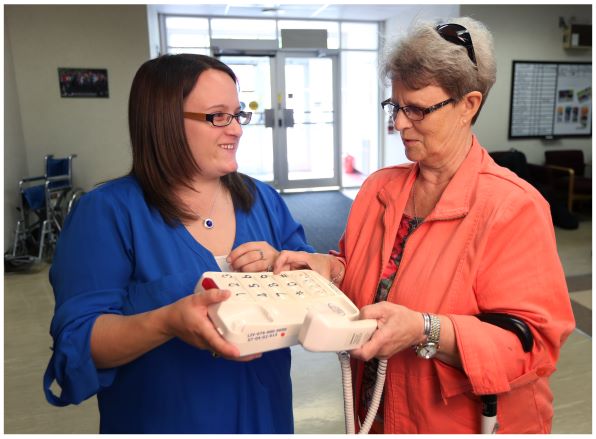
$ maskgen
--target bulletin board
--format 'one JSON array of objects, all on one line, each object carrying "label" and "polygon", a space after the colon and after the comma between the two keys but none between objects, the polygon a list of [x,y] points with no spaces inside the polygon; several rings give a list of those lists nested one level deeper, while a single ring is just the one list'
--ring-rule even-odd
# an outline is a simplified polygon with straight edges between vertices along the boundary
[{"label": "bulletin board", "polygon": [[592,64],[588,62],[582,63],[559,62],[513,61],[512,72],[511,99],[508,139],[529,138],[590,137],[592,133]]}]

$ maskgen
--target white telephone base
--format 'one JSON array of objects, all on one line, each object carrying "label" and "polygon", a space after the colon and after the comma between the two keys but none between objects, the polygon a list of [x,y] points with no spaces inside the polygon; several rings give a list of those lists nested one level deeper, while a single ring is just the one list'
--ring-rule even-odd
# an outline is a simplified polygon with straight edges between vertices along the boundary
[{"label": "white telephone base", "polygon": [[217,288],[231,291],[232,295],[226,301],[209,306],[208,314],[217,329],[224,338],[238,347],[241,355],[246,355],[269,351],[294,345],[301,343],[306,349],[317,352],[335,352],[358,348],[368,341],[377,327],[376,320],[359,320],[359,310],[333,283],[312,270],[296,270],[283,272],[277,275],[270,272],[249,273],[233,272],[205,272],[197,284],[194,292],[199,293],[207,289]]}]

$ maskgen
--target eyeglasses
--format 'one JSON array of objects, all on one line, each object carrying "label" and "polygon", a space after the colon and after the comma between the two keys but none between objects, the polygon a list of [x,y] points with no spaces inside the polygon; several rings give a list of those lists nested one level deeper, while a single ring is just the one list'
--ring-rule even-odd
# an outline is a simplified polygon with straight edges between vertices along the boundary
[{"label": "eyeglasses", "polygon": [[424,116],[437,110],[455,101],[452,97],[446,100],[432,106],[425,108],[410,105],[408,106],[402,106],[392,103],[390,99],[386,99],[385,101],[381,102],[381,106],[385,112],[395,121],[399,112],[401,109],[408,119],[415,121],[419,121],[425,118]]},{"label": "eyeglasses", "polygon": [[252,112],[247,112],[241,111],[235,114],[224,113],[222,112],[208,114],[204,113],[184,112],[184,117],[190,119],[201,121],[205,121],[210,122],[213,126],[218,127],[224,127],[230,125],[233,119],[236,119],[240,125],[247,125],[250,121],[252,116]]},{"label": "eyeglasses", "polygon": [[454,44],[462,46],[466,48],[470,59],[477,68],[477,63],[474,50],[471,36],[468,30],[463,26],[453,23],[449,24],[443,24],[436,26],[436,30],[442,38]]}]

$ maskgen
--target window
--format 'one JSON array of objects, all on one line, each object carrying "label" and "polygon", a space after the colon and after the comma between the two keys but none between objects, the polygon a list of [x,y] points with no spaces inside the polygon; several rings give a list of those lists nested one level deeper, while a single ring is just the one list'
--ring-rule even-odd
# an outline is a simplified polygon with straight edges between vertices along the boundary
[{"label": "window", "polygon": [[167,53],[200,53],[209,54],[210,39],[209,38],[209,22],[207,18],[166,16],[165,21]]},{"label": "window", "polygon": [[267,19],[238,19],[216,18],[211,18],[212,38],[217,39],[261,39],[276,40],[276,21]]},{"label": "window", "polygon": [[377,23],[355,23],[345,22],[341,24],[341,45],[342,49],[362,49],[377,50],[378,46],[378,27]]}]

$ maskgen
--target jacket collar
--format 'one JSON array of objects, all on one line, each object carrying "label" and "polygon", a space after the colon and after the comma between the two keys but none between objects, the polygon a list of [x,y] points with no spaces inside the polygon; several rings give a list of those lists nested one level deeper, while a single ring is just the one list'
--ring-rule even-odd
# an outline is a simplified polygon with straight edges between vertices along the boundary
[{"label": "jacket collar", "polygon": [[[481,168],[484,154],[482,149],[475,135],[473,135],[471,148],[466,157],[445,189],[434,209],[426,219],[426,221],[437,220],[446,220],[463,217],[469,212],[472,194],[477,182],[477,177]],[[393,210],[397,216],[401,217],[416,177],[419,171],[419,165],[416,163],[411,166],[405,181],[399,183],[399,179],[388,182],[378,193],[378,199],[389,209]]]}]

